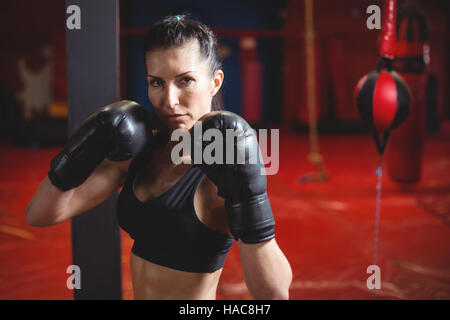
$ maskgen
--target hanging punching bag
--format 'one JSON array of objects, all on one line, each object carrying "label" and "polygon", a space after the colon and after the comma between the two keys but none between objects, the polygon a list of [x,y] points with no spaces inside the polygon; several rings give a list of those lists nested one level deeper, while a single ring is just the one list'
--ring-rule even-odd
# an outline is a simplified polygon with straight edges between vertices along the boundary
[{"label": "hanging punching bag", "polygon": [[241,68],[242,90],[242,113],[244,118],[252,125],[259,124],[262,120],[262,66],[258,58],[257,51],[257,42],[256,38],[250,37],[241,38],[240,45],[240,58]]},{"label": "hanging punching bag", "polygon": [[411,108],[409,117],[396,131],[391,134],[391,138],[386,150],[386,157],[388,174],[393,181],[401,183],[415,183],[419,182],[421,173],[423,149],[426,132],[426,84],[427,80],[426,71],[426,64],[428,60],[427,30],[427,26],[425,16],[413,6],[409,5],[401,10],[398,15],[397,30],[396,57],[394,66],[411,89]]},{"label": "hanging punching bag", "polygon": [[402,78],[393,68],[393,63],[395,48],[395,36],[396,4],[396,0],[388,0],[386,3],[386,9],[385,20],[382,32],[382,38],[380,50],[380,58],[376,70],[364,76],[356,85],[354,94],[359,114],[362,119],[369,124],[373,131],[376,144],[380,155],[384,153],[388,138],[391,130],[397,127],[405,120],[408,115],[410,106],[410,95],[408,87]]}]

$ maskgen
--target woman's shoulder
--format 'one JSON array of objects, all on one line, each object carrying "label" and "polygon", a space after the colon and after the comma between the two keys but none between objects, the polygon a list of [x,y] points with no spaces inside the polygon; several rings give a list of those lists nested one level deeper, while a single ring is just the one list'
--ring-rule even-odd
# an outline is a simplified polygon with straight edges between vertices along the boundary
[{"label": "woman's shoulder", "polygon": [[218,195],[218,189],[216,185],[205,175],[201,182],[200,183],[197,189],[197,193],[199,197],[204,203],[209,204],[215,207],[222,205],[224,206],[224,199]]},{"label": "woman's shoulder", "polygon": [[230,235],[230,231],[225,209],[225,202],[223,198],[218,195],[218,189],[212,181],[205,176],[198,188],[195,197],[195,207],[198,218],[211,229],[221,233]]}]

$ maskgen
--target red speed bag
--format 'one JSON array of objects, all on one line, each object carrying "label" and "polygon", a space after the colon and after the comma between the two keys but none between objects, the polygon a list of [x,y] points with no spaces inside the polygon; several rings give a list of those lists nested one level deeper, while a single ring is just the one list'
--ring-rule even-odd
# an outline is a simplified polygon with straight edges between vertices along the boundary
[{"label": "red speed bag", "polygon": [[358,110],[360,117],[370,125],[375,130],[380,133],[392,130],[402,123],[406,118],[409,112],[410,98],[408,87],[399,75],[394,71],[381,71],[375,70],[362,78],[358,83],[355,89],[355,97]]}]

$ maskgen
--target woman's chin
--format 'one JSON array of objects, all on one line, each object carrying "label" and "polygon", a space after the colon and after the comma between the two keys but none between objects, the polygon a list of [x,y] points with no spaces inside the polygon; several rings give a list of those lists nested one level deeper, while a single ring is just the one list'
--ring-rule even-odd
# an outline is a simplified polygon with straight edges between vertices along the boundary
[{"label": "woman's chin", "polygon": [[170,131],[173,131],[179,129],[185,130],[189,130],[191,126],[187,125],[189,124],[181,123],[175,123],[177,124],[171,123],[167,123],[169,124],[166,124]]}]

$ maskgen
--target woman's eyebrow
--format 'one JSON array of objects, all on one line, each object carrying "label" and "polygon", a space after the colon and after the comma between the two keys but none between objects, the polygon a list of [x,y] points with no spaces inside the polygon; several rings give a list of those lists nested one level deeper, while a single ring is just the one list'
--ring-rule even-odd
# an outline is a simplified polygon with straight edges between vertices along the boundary
[{"label": "woman's eyebrow", "polygon": [[[195,71],[188,71],[184,72],[180,74],[175,76],[176,78],[179,77],[183,76],[189,73],[195,73]],[[148,74],[147,77],[158,78],[156,79],[160,79],[162,78],[154,75]]]},{"label": "woman's eyebrow", "polygon": [[196,71],[187,71],[185,72],[180,74],[174,77],[180,77],[185,75],[189,73],[193,73]]}]

